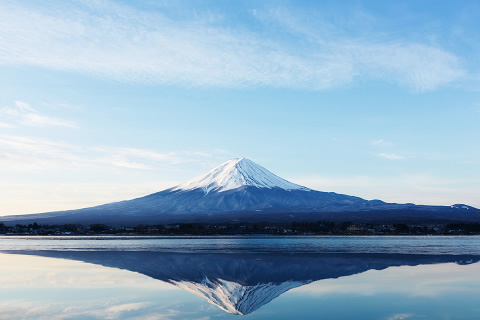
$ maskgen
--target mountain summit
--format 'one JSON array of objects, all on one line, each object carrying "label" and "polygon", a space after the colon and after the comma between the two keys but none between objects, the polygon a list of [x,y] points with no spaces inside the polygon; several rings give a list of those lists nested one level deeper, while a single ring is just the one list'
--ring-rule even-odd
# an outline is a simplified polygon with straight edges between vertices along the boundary
[{"label": "mountain summit", "polygon": [[245,186],[249,186],[259,188],[280,188],[286,190],[302,190],[307,191],[311,189],[290,182],[277,176],[261,166],[246,158],[237,158],[228,161],[200,176],[185,182],[171,189],[172,191],[181,190],[186,191],[190,190],[201,189],[206,195],[211,191],[220,192],[240,188]]},{"label": "mountain summit", "polygon": [[138,224],[201,223],[250,222],[260,221],[269,222],[314,221],[345,221],[371,223],[395,223],[463,221],[480,221],[480,210],[464,205],[442,206],[430,206],[388,203],[378,200],[367,200],[354,196],[313,190],[285,180],[250,160],[243,158],[239,158],[228,161],[198,177],[168,189],[142,197],[83,209],[26,215],[2,217],[2,221],[9,223],[22,223],[61,224],[81,223],[85,224],[102,223],[113,225]]}]

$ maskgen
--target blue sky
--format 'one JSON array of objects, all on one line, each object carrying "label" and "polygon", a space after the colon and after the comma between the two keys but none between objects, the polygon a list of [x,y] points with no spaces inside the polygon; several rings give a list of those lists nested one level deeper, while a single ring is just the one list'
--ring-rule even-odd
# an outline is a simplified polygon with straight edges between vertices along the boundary
[{"label": "blue sky", "polygon": [[317,190],[331,191],[393,202],[446,205],[464,203],[480,207],[480,33],[480,4],[476,1],[437,2],[428,1],[172,1],[1,1],[0,10],[0,215],[28,213],[77,208],[137,197],[173,186],[200,174],[231,158],[246,157],[287,179]]}]

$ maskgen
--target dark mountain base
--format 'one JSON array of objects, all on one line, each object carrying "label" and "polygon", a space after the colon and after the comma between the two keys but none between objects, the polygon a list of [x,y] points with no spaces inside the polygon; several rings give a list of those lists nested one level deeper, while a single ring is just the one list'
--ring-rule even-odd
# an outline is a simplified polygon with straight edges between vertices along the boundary
[{"label": "dark mountain base", "polygon": [[2,217],[0,221],[6,224],[29,224],[35,222],[42,224],[93,224],[122,225],[192,223],[264,222],[319,221],[323,220],[335,222],[346,221],[361,223],[404,223],[413,224],[463,222],[480,222],[480,210],[465,205],[443,206],[428,206],[409,204],[386,203],[378,200],[370,200],[329,192],[294,190],[286,190],[278,188],[271,189],[250,187],[243,187],[238,189],[205,194],[202,190],[178,191],[167,190],[136,199],[97,206],[83,209],[18,216]]},{"label": "dark mountain base", "polygon": [[387,224],[403,223],[408,224],[444,224],[458,222],[480,222],[480,215],[479,210],[460,210],[446,207],[442,210],[401,209],[389,210],[377,210],[350,212],[279,212],[272,210],[249,212],[240,212],[205,214],[174,214],[124,215],[114,212],[97,212],[67,213],[63,215],[44,217],[39,215],[23,216],[16,218],[7,216],[3,221],[6,225],[39,223],[40,224],[106,224],[115,226],[126,225],[136,225],[143,224],[147,225],[187,223],[209,223],[213,224],[266,222],[271,223],[289,223],[293,221],[320,221],[341,222],[348,221],[354,223]]}]

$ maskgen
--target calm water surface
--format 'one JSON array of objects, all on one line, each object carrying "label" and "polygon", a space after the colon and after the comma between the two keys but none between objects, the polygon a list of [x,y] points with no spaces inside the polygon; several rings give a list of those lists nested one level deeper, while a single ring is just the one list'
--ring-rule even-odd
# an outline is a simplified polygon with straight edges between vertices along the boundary
[{"label": "calm water surface", "polygon": [[480,245],[480,237],[201,237],[96,237],[0,237],[0,319],[228,319],[232,318],[269,319],[480,319]]}]

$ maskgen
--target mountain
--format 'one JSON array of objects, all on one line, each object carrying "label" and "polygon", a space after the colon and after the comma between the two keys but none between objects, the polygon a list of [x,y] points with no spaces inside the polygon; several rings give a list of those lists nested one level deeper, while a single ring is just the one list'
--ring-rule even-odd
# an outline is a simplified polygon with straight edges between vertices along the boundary
[{"label": "mountain", "polygon": [[17,216],[2,217],[3,222],[40,223],[80,223],[133,224],[213,222],[243,221],[250,222],[260,221],[281,222],[296,220],[327,220],[332,221],[412,223],[463,221],[480,221],[480,210],[466,205],[440,206],[430,206],[388,203],[378,200],[367,200],[357,197],[329,192],[316,191],[293,183],[279,177],[251,160],[241,158],[228,161],[198,177],[168,189],[136,199],[112,203],[83,209]]},{"label": "mountain", "polygon": [[446,263],[469,264],[478,262],[480,257],[473,255],[396,254],[388,253],[308,253],[295,251],[281,252],[249,252],[215,253],[139,251],[110,251],[98,250],[78,251],[74,250],[10,251],[1,250],[2,253],[29,255],[73,260],[132,271],[169,283],[198,296],[228,313],[239,315],[248,315],[289,290],[320,280],[349,276],[371,270],[381,270],[394,266],[411,266]]}]

